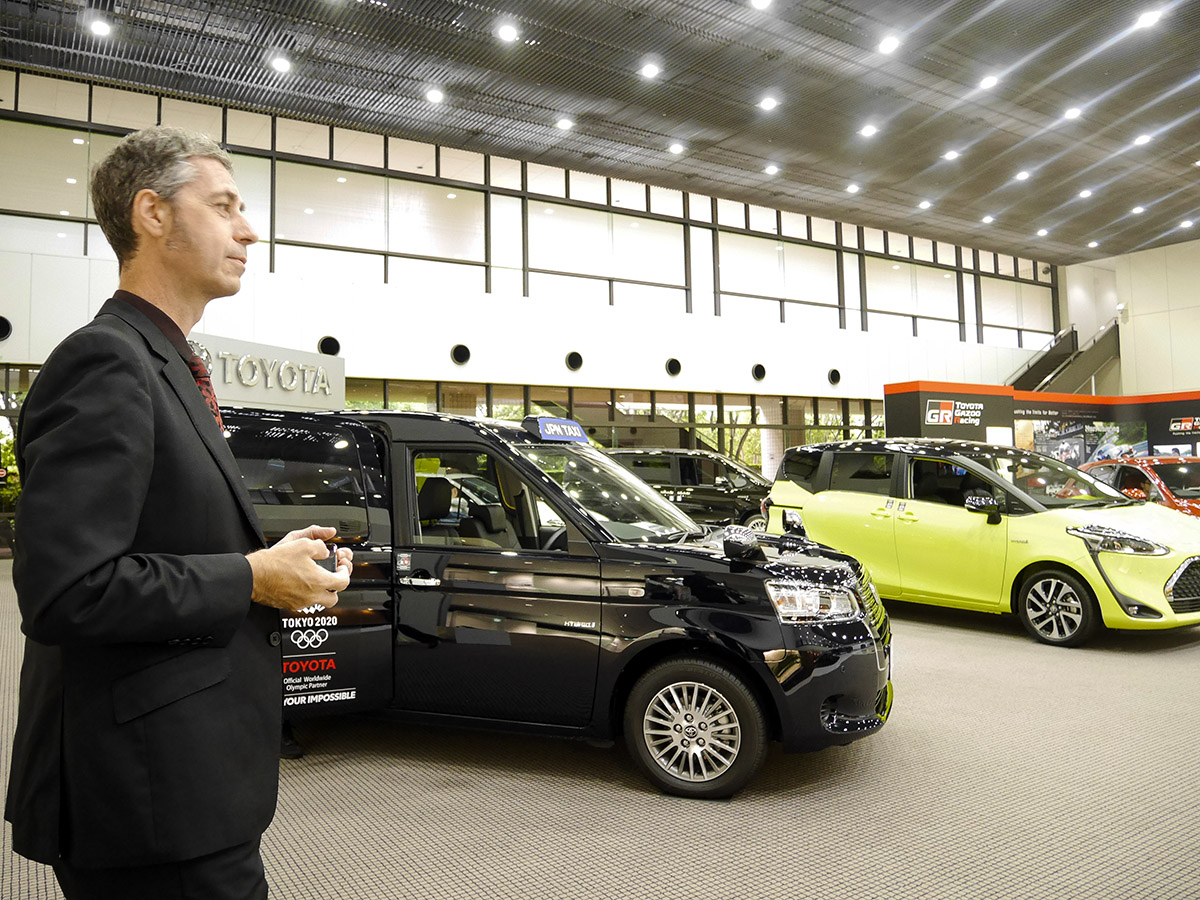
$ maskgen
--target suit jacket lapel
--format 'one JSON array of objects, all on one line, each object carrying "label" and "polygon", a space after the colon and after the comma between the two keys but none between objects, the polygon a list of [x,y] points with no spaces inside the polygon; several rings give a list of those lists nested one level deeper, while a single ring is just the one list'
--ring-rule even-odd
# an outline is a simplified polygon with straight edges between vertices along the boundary
[{"label": "suit jacket lapel", "polygon": [[201,439],[222,472],[259,541],[266,545],[258,518],[245,488],[242,475],[224,437],[197,386],[193,375],[175,347],[156,325],[131,306],[111,298],[102,307],[97,315],[112,314],[121,318],[141,333],[152,352],[163,361],[161,373],[174,392]]}]

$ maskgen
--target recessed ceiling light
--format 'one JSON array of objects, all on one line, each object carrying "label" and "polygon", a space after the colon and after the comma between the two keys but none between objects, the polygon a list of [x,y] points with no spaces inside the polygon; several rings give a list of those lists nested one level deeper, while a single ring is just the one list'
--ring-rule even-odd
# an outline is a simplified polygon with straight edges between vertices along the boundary
[{"label": "recessed ceiling light", "polygon": [[447,199],[456,199],[457,195],[456,193],[451,192],[446,195]]},{"label": "recessed ceiling light", "polygon": [[[1198,160],[1192,164],[1195,166],[1200,167],[1200,160]],[[82,141],[77,140],[76,143],[80,142]]]},{"label": "recessed ceiling light", "polygon": [[900,265],[898,264],[893,264],[892,267],[893,270],[898,270],[900,269]]},{"label": "recessed ceiling light", "polygon": [[846,192],[853,194],[859,192],[860,188],[859,184],[851,183],[845,189]]},{"label": "recessed ceiling light", "polygon": [[1021,181],[1027,180],[1030,176],[1030,172],[1023,170],[1020,171],[1014,176],[1016,180]]},{"label": "recessed ceiling light", "polygon": [[1140,215],[1145,212],[1145,208],[1141,206],[1135,206],[1131,211],[1131,213]]},{"label": "recessed ceiling light", "polygon": [[989,90],[994,87],[999,83],[999,78],[993,75],[989,75],[980,82],[979,87],[984,90]]},{"label": "recessed ceiling light", "polygon": [[552,208],[546,208],[545,210],[544,208],[544,213],[548,215],[552,215],[554,211]]},{"label": "recessed ceiling light", "polygon": [[66,181],[67,184],[73,184],[71,185],[77,184],[77,179],[73,178],[67,178]]},{"label": "recessed ceiling light", "polygon": [[305,214],[311,215],[315,212],[313,208],[306,208],[303,210]]},{"label": "recessed ceiling light", "polygon": [[65,238],[67,233],[63,233],[59,232],[61,233],[56,233],[56,237],[61,238]]},{"label": "recessed ceiling light", "polygon": [[[72,143],[78,145],[83,145],[85,142],[85,140],[81,138],[73,138]],[[1198,161],[1196,165],[1200,165],[1200,161]]]},{"label": "recessed ceiling light", "polygon": [[756,9],[763,10],[767,8],[771,5],[772,0],[751,0],[751,5]]},{"label": "recessed ceiling light", "polygon": [[94,35],[101,36],[108,36],[111,32],[111,25],[102,19],[96,19],[90,24],[90,29]]},{"label": "recessed ceiling light", "polygon": [[943,158],[947,160],[953,160],[957,159],[960,155],[959,151],[954,150],[950,150],[943,154]]},{"label": "recessed ceiling light", "polygon": [[563,117],[556,121],[556,127],[562,130],[568,130],[574,127],[575,123],[571,118]]},{"label": "recessed ceiling light", "polygon": [[1193,227],[1193,220],[1184,220],[1180,223],[1180,227],[1187,229]]},{"label": "recessed ceiling light", "polygon": [[892,36],[886,36],[878,46],[878,51],[886,55],[894,52],[900,45],[900,41],[898,37]]},{"label": "recessed ceiling light", "polygon": [[1096,241],[1092,241],[1087,244],[1088,248],[1093,248],[1093,249],[1099,246],[1099,243]]},{"label": "recessed ceiling light", "polygon": [[1140,146],[1144,145],[1150,142],[1153,138],[1149,135],[1144,134],[1139,136],[1134,140],[1133,144]]},{"label": "recessed ceiling light", "polygon": [[931,201],[926,200],[922,200],[918,205],[921,210],[929,209],[932,205]]},{"label": "recessed ceiling light", "polygon": [[1162,11],[1150,11],[1141,14],[1135,23],[1134,28],[1143,28],[1150,27],[1158,22],[1162,15]]},{"label": "recessed ceiling light", "polygon": [[647,62],[641,67],[640,72],[641,76],[647,79],[654,79],[660,74],[661,70],[659,66],[651,62]]},{"label": "recessed ceiling light", "polygon": [[1091,196],[1093,192],[1089,189],[1084,189],[1079,192],[1078,196],[1081,198],[1087,198]]},{"label": "recessed ceiling light", "polygon": [[778,106],[778,100],[771,96],[765,96],[758,103],[759,107],[768,111],[772,110]]},{"label": "recessed ceiling light", "polygon": [[985,224],[990,224],[994,221],[994,217],[990,215],[985,215],[980,221]]},{"label": "recessed ceiling light", "polygon": [[866,137],[870,137],[874,135],[878,132],[878,128],[874,125],[868,124],[863,127],[859,132],[859,134]]},{"label": "recessed ceiling light", "polygon": [[1081,117],[1081,108],[1073,107],[1066,110],[1063,114],[1064,119],[1072,120]]},{"label": "recessed ceiling light", "polygon": [[952,273],[944,273],[943,277],[948,279],[952,277]]},{"label": "recessed ceiling light", "polygon": [[496,33],[497,37],[503,41],[508,42],[513,42],[519,37],[519,33],[516,27],[510,23],[503,23],[497,28]]},{"label": "recessed ceiling light", "polygon": [[291,63],[285,56],[275,56],[269,61],[272,68],[281,73],[288,73],[293,65]]},{"label": "recessed ceiling light", "polygon": [[444,99],[444,93],[440,90],[436,88],[432,88],[427,92],[425,96],[428,101],[435,104],[441,103]]},{"label": "recessed ceiling light", "polygon": [[1038,236],[1043,237],[1048,235],[1048,230],[1043,228],[1044,229],[1039,229],[1036,233]]},{"label": "recessed ceiling light", "polygon": [[682,144],[678,143],[672,143],[668,149],[670,153],[678,155],[678,154],[682,153],[684,148]]},{"label": "recessed ceiling light", "polygon": [[347,179],[343,176],[338,176],[336,179],[337,183],[346,183]]},{"label": "recessed ceiling light", "polygon": [[776,175],[779,171],[779,167],[773,164],[769,164],[764,168],[764,172],[769,175]]},{"label": "recessed ceiling light", "polygon": [[60,210],[60,215],[66,216],[70,214],[69,210]]}]

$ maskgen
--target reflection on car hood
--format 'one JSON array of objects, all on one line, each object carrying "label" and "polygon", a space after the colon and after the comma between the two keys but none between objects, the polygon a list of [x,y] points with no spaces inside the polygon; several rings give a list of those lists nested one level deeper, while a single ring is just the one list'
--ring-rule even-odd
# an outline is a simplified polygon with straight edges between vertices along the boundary
[{"label": "reflection on car hood", "polygon": [[1183,552],[1200,553],[1200,520],[1155,503],[1138,503],[1125,506],[1097,509],[1066,509],[1050,511],[1044,514],[1059,517],[1064,521],[1065,527],[1095,525],[1118,529],[1159,543]]}]

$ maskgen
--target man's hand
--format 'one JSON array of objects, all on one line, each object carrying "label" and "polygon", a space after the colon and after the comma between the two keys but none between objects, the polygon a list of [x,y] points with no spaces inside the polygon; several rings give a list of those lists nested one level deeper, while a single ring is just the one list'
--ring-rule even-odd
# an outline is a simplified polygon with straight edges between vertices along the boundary
[{"label": "man's hand", "polygon": [[330,607],[337,603],[337,591],[345,590],[349,583],[352,553],[348,548],[337,548],[338,565],[336,574],[328,572],[316,565],[315,560],[328,558],[329,552],[324,542],[336,535],[336,528],[312,525],[307,528],[289,533],[271,548],[257,551],[248,555],[253,575],[252,601],[266,606],[293,611],[316,605]]}]

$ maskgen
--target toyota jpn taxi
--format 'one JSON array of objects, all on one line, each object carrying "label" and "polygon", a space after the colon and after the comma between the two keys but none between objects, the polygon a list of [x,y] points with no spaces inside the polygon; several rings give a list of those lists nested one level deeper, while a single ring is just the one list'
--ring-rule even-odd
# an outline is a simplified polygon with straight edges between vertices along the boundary
[{"label": "toyota jpn taxi", "polygon": [[862,567],[850,557],[792,536],[773,538],[736,525],[716,532],[700,526],[613,459],[590,445],[583,429],[574,421],[531,418],[519,423],[419,412],[340,414],[272,413],[223,409],[229,443],[269,540],[315,521],[337,526],[339,541],[355,549],[350,586],[331,609],[282,617],[284,709],[288,718],[376,710],[412,720],[454,723],[605,740],[623,737],[637,766],[661,790],[687,797],[727,797],[747,783],[762,763],[770,739],[795,752],[848,743],[878,732],[892,707],[888,618]]},{"label": "toyota jpn taxi", "polygon": [[1100,629],[1163,629],[1200,624],[1200,521],[1122,494],[1088,474],[1049,457],[1026,450],[967,441],[899,438],[842,442],[791,448],[785,452],[767,506],[770,532],[805,529],[809,537],[855,556],[867,566],[883,597],[973,610],[1015,614],[1033,637],[1048,644],[1074,647]]}]

